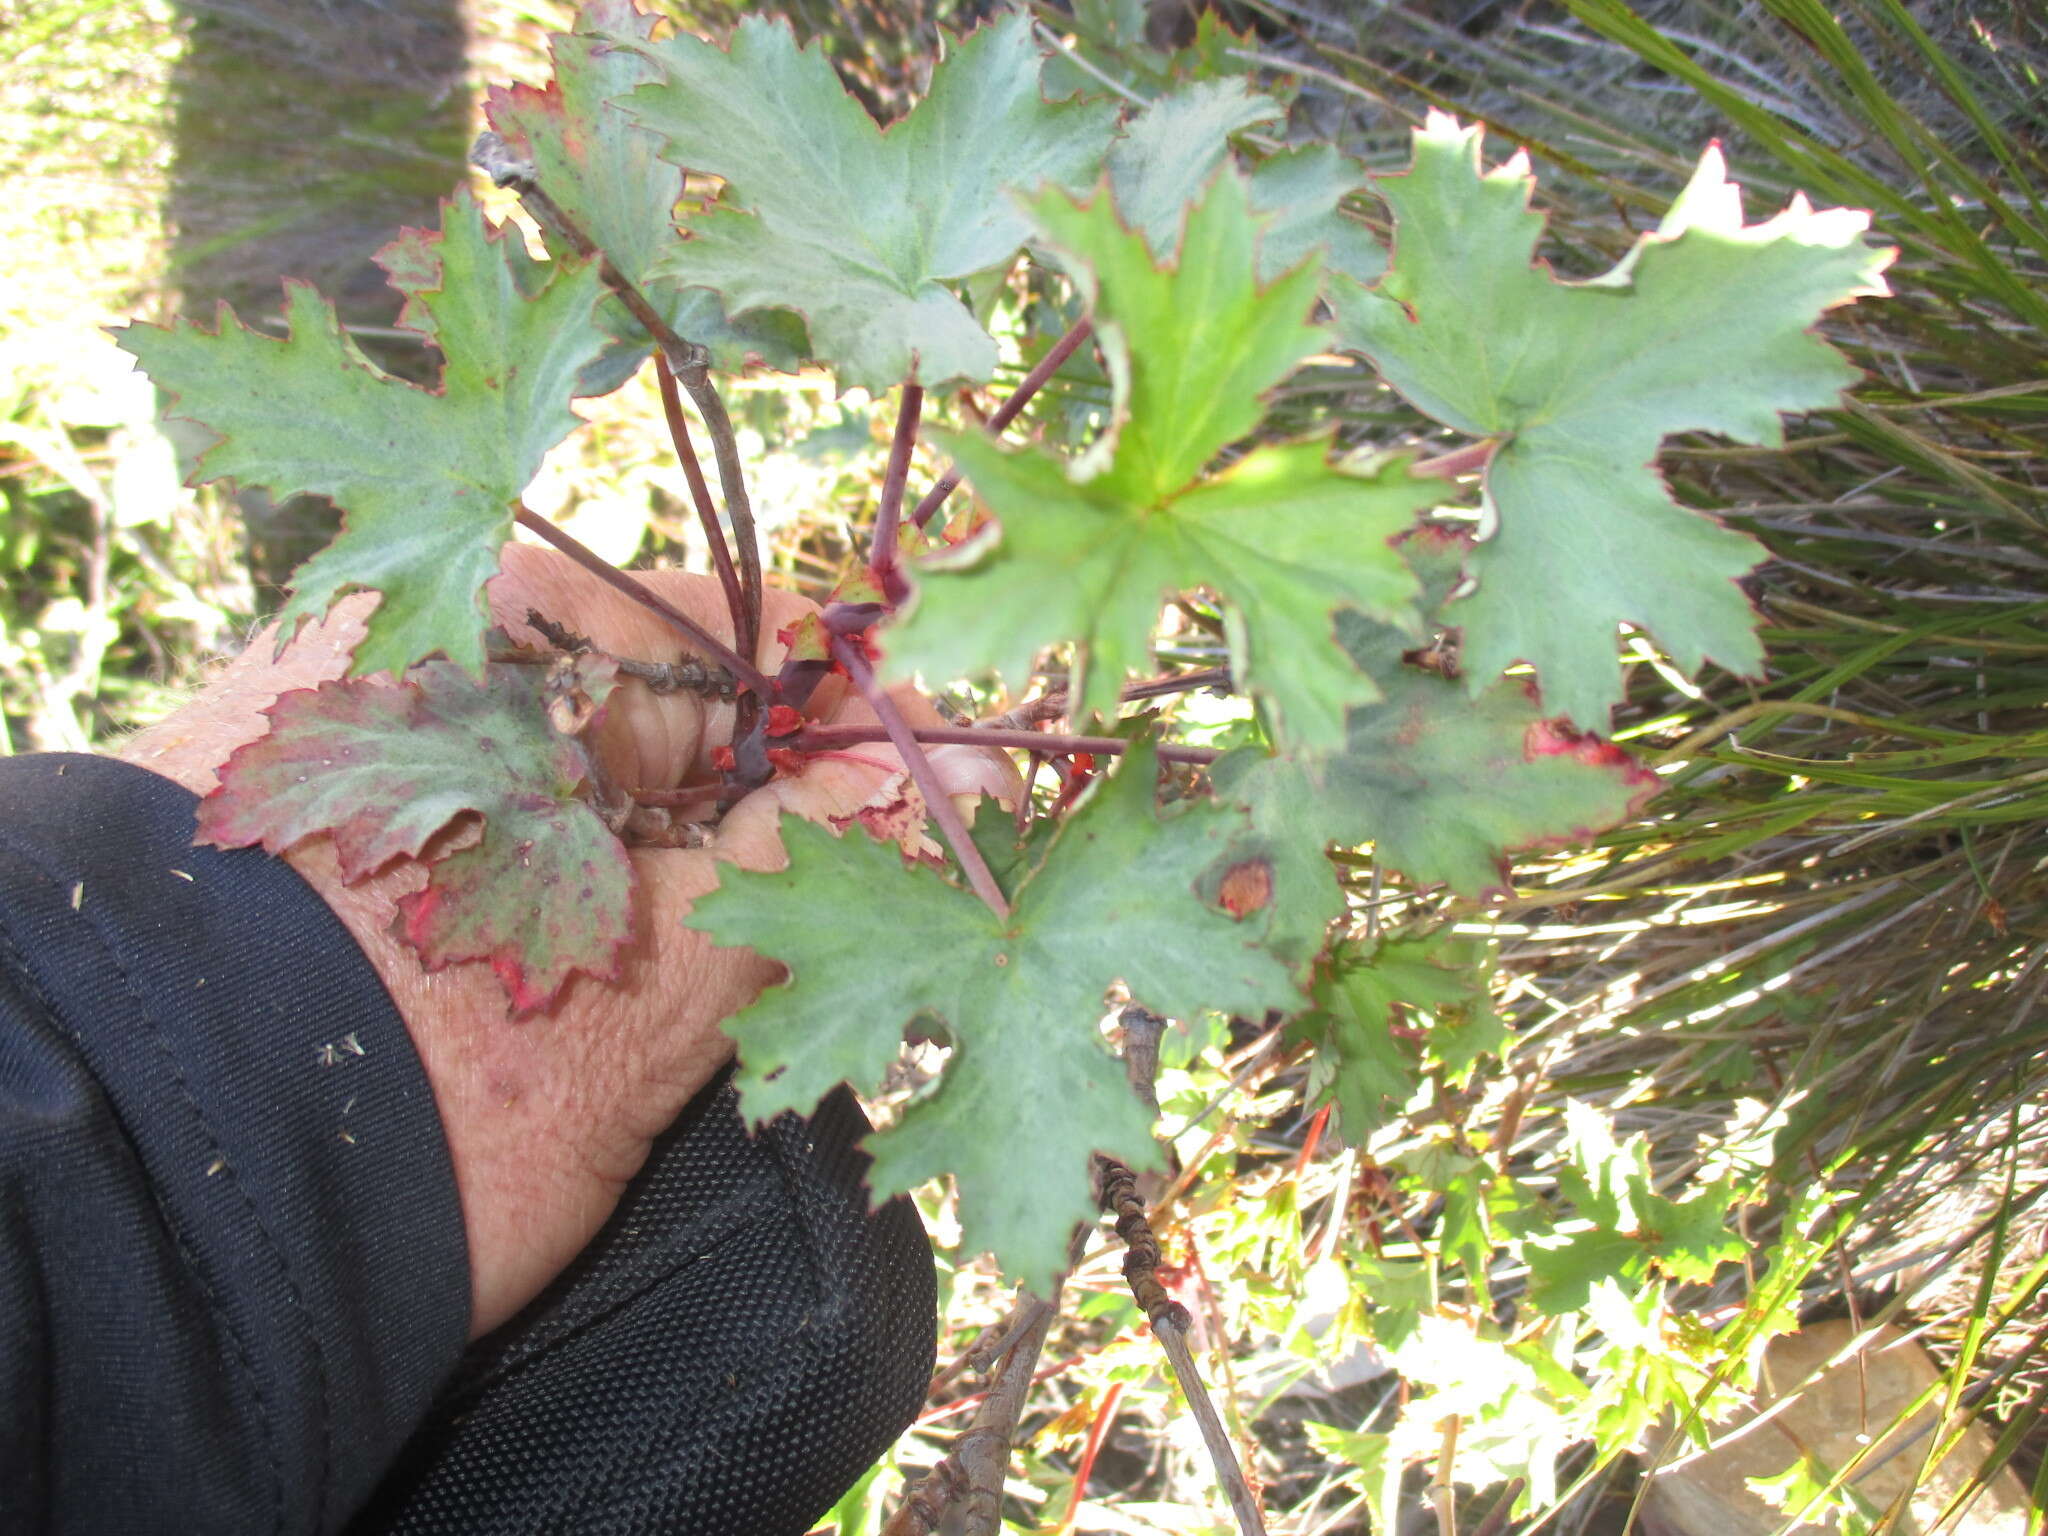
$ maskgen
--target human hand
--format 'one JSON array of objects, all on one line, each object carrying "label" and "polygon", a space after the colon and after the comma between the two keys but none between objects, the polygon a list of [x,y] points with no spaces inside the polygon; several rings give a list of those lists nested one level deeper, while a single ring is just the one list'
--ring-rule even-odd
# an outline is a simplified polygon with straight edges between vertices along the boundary
[{"label": "human hand", "polygon": [[[901,767],[894,748],[883,744],[809,761],[799,777],[775,779],[731,809],[707,849],[631,849],[639,890],[635,935],[622,952],[615,982],[575,975],[548,1008],[514,1020],[489,966],[469,962],[429,973],[393,927],[398,898],[426,883],[423,867],[405,859],[354,885],[344,885],[328,837],[307,838],[284,855],[346,924],[391,995],[424,1064],[450,1145],[472,1264],[472,1338],[500,1325],[542,1289],[597,1232],[658,1136],[733,1052],[718,1024],[776,978],[781,968],[744,949],[721,949],[681,923],[695,897],[716,886],[718,861],[771,870],[785,861],[776,824],[784,809],[817,820],[854,813]],[[263,713],[279,694],[342,677],[376,598],[364,593],[343,601],[274,659],[268,631],[183,710],[132,738],[120,755],[206,794],[232,751],[268,731]],[[539,643],[524,621],[531,608],[617,655],[664,663],[692,655],[686,641],[662,620],[553,552],[510,544],[488,592],[495,619],[516,640]],[[712,780],[711,750],[730,741],[735,707],[684,693],[659,695],[623,678],[593,739],[611,779],[631,789],[669,789]],[[979,748],[940,748],[929,754],[951,792],[1014,797],[1017,777],[1005,757]],[[716,581],[682,572],[644,572],[637,577],[730,645],[733,631]],[[773,676],[785,649],[773,635],[812,606],[792,594],[767,592],[757,664]],[[822,723],[872,724],[870,707],[838,677],[819,687],[805,713]],[[937,724],[931,706],[907,688],[893,697],[912,724]]]}]

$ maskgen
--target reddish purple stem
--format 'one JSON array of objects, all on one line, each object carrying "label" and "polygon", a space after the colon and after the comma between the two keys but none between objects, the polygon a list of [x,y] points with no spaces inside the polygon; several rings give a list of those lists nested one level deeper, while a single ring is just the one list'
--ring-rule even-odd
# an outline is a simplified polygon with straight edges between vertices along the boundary
[{"label": "reddish purple stem", "polygon": [[[1002,431],[1056,372],[1092,334],[1092,323],[1084,318],[1069,329],[1026,376],[1017,389],[988,419],[985,429],[992,434]],[[921,500],[912,514],[912,520],[921,529],[928,524],[961,481],[961,475],[957,468],[948,470]]]},{"label": "reddish purple stem", "polygon": [[716,638],[695,621],[631,576],[615,567],[580,542],[522,504],[516,511],[515,521],[570,557],[574,562],[632,600],[661,616],[685,635],[711,659],[726,667],[734,678],[766,700],[772,693],[772,683],[754,666],[741,658],[731,647]]},{"label": "reddish purple stem", "polygon": [[945,836],[972,889],[999,918],[1008,918],[1010,907],[919,741],[893,701],[875,680],[859,643],[834,634],[830,641],[832,652],[878,717],[880,728],[865,740],[886,739],[895,746],[925,802],[928,811]]},{"label": "reddish purple stem", "polygon": [[904,385],[897,424],[878,505],[868,561],[890,605],[900,605],[909,593],[909,586],[901,571],[898,555],[898,530],[911,453],[917,440],[924,390],[914,382]]},{"label": "reddish purple stem", "polygon": [[656,375],[665,418],[725,596],[736,636],[745,630],[745,602],[732,555],[691,440],[676,381],[664,354],[657,348],[655,358]]},{"label": "reddish purple stem", "polygon": [[[1033,730],[962,727],[908,727],[918,742],[933,744],[964,744],[1023,750],[1038,753],[1086,753],[1119,755],[1135,744],[1125,738],[1046,733]],[[819,751],[895,738],[879,726],[806,726],[794,742],[800,750]],[[1209,764],[1223,754],[1217,749],[1193,747],[1159,746],[1156,753],[1161,760],[1199,765]]]}]

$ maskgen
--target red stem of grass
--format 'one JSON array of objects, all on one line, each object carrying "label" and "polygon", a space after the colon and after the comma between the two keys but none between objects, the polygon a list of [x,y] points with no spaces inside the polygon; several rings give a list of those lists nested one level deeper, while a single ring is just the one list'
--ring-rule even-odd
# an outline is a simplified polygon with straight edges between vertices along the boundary
[{"label": "red stem of grass", "polygon": [[[1092,323],[1085,318],[1071,327],[1026,376],[1015,391],[987,420],[986,429],[992,434],[1001,432],[1069,358],[1092,334]],[[928,524],[960,482],[962,476],[956,467],[948,470],[920,501],[912,514],[912,520],[921,529]]]},{"label": "red stem of grass", "polygon": [[637,603],[659,615],[684,634],[704,654],[727,668],[737,680],[765,700],[772,695],[772,683],[754,666],[740,657],[737,652],[626,572],[620,570],[544,518],[522,505],[516,510],[515,521],[568,556],[580,566]]},{"label": "red stem of grass", "polygon": [[1098,1408],[1076,1470],[1073,1493],[1055,1536],[1064,1536],[1072,1530],[1099,1452],[1114,1419],[1125,1383],[1117,1380],[1108,1387]]},{"label": "red stem of grass", "polygon": [[655,354],[656,376],[665,418],[697,512],[717,574],[723,589],[736,636],[745,629],[745,602],[727,538],[720,523],[690,436],[675,377],[660,349]]},{"label": "red stem of grass", "polygon": [[[882,723],[875,734],[861,739],[887,739],[895,746],[924,799],[928,811],[944,835],[973,890],[998,917],[1008,918],[1010,907],[952,801],[940,783],[928,756],[895,704],[877,682],[858,643],[834,634],[830,642],[833,653]],[[799,734],[798,746],[803,747],[808,731]]]}]

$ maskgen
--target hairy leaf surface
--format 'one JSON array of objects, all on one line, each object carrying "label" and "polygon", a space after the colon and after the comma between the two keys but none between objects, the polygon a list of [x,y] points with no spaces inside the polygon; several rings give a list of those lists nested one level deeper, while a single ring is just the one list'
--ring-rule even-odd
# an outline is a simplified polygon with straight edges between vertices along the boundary
[{"label": "hairy leaf surface", "polygon": [[1535,665],[1549,712],[1601,731],[1622,691],[1615,628],[1624,621],[1647,628],[1688,675],[1710,660],[1747,674],[1763,665],[1753,613],[1736,580],[1763,557],[1759,544],[1674,501],[1653,464],[1665,436],[1702,430],[1772,447],[1783,441],[1780,412],[1829,407],[1857,373],[1809,329],[1829,306],[1885,290],[1879,275],[1889,256],[1864,244],[1865,213],[1812,210],[1801,197],[1765,224],[1744,225],[1739,190],[1727,182],[1719,150],[1710,150],[1670,214],[1614,271],[1587,283],[1562,283],[1533,258],[1544,220],[1527,205],[1533,182],[1523,155],[1482,173],[1480,132],[1435,113],[1416,137],[1412,170],[1378,183],[1396,218],[1394,264],[1374,290],[1338,285],[1339,333],[1421,410],[1462,431],[1501,442],[1484,476],[1485,538],[1473,555],[1477,589],[1448,615],[1465,630],[1465,669],[1476,692],[1516,660]]},{"label": "hairy leaf surface", "polygon": [[1244,76],[1192,82],[1160,97],[1132,115],[1108,155],[1106,167],[1116,210],[1128,227],[1143,234],[1154,253],[1168,257],[1179,245],[1183,217],[1229,157],[1229,136],[1256,125],[1284,119],[1285,107],[1273,98],[1253,91]]},{"label": "hairy leaf surface", "polygon": [[[632,123],[616,99],[661,75],[640,53],[604,42],[605,36],[649,38],[656,18],[638,11],[631,0],[590,0],[579,13],[575,33],[550,36],[554,77],[546,87],[492,87],[485,100],[486,117],[516,155],[532,163],[539,185],[647,299],[680,336],[709,348],[715,367],[738,370],[753,356],[772,367],[793,370],[806,351],[801,321],[787,312],[771,311],[729,320],[714,293],[653,275],[657,262],[679,242],[672,213],[683,192],[683,173],[660,157],[661,138]],[[652,340],[616,297],[607,297],[599,314],[633,365],[645,357]],[[560,231],[543,228],[557,258],[574,255]]]},{"label": "hairy leaf surface", "polygon": [[[403,930],[429,970],[465,960],[489,960],[521,1013],[547,1005],[574,971],[610,978],[631,931],[633,873],[624,848],[577,793],[586,771],[579,747],[548,728],[541,669],[494,664],[480,687],[449,663],[429,662],[398,683],[359,678],[286,693],[267,711],[271,733],[235,751],[198,811],[198,840],[223,848],[259,844],[276,854],[317,833],[330,833],[344,882],[356,882],[400,857],[429,859],[429,884],[399,901]],[[480,817],[479,836],[448,853],[429,845],[459,820]]]},{"label": "hairy leaf surface", "polygon": [[448,361],[438,391],[425,391],[379,372],[341,331],[331,304],[306,285],[287,283],[288,340],[248,331],[223,305],[217,335],[190,324],[126,326],[119,341],[174,400],[170,413],[199,422],[221,438],[203,457],[197,480],[231,479],[278,495],[324,494],[344,510],[344,529],[329,546],[299,567],[279,635],[287,639],[301,619],[320,616],[344,591],[361,586],[383,594],[352,661],[352,674],[395,673],[438,651],[480,677],[487,617],[482,589],[510,532],[515,504],[549,450],[579,423],[568,407],[579,374],[608,344],[592,315],[601,288],[594,266],[562,267],[536,296],[527,297],[518,274],[528,261],[517,237],[491,227],[466,191],[445,203],[439,246],[440,286],[412,294]]},{"label": "hairy leaf surface", "polygon": [[1103,195],[1085,204],[1054,192],[1035,205],[1042,228],[1086,276],[1098,329],[1110,358],[1118,404],[1116,435],[1073,464],[1037,450],[1007,451],[979,434],[952,434],[943,443],[1001,527],[920,569],[916,608],[887,638],[892,665],[940,678],[988,667],[1021,684],[1041,647],[1077,640],[1086,652],[1077,708],[1108,713],[1127,672],[1144,665],[1162,599],[1201,585],[1223,595],[1233,607],[1233,663],[1239,682],[1274,705],[1290,742],[1336,745],[1346,705],[1378,696],[1371,680],[1336,643],[1336,614],[1349,607],[1392,623],[1409,623],[1416,581],[1389,542],[1438,491],[1396,466],[1365,476],[1332,464],[1322,442],[1258,446],[1215,477],[1200,478],[1220,451],[1258,425],[1262,395],[1324,340],[1306,316],[1318,284],[1312,261],[1261,287],[1255,268],[1256,221],[1242,179],[1226,170],[1190,214],[1176,258],[1163,268]]},{"label": "hairy leaf surface", "polygon": [[[1011,916],[1001,920],[975,897],[922,866],[906,871],[896,849],[785,816],[781,827],[791,863],[777,874],[724,871],[719,890],[699,900],[688,921],[726,945],[746,945],[783,962],[792,975],[727,1025],[742,1049],[739,1082],[750,1119],[811,1106],[842,1079],[872,1090],[897,1056],[905,1026],[918,1017],[942,1021],[955,1046],[935,1092],[911,1104],[897,1125],[870,1138],[870,1185],[879,1197],[949,1172],[959,1184],[965,1251],[994,1250],[1006,1271],[1046,1293],[1074,1223],[1093,1214],[1088,1156],[1098,1150],[1138,1167],[1157,1163],[1147,1115],[1097,1035],[1106,987],[1120,979],[1145,1006],[1181,1016],[1209,1007],[1254,1013],[1299,1002],[1286,970],[1258,947],[1254,931],[1194,899],[1194,880],[1216,855],[1235,817],[1199,806],[1161,820],[1152,809],[1155,757],[1139,750],[1055,834],[1040,863],[1013,873]],[[1018,1148],[1031,1149],[1031,1176],[1019,1176]]]},{"label": "hairy leaf surface", "polygon": [[997,361],[997,345],[947,285],[1005,265],[1015,258],[1030,228],[1014,194],[1046,182],[1079,186],[1095,174],[1111,138],[1115,110],[1111,104],[1045,100],[1029,17],[1017,14],[977,29],[934,69],[928,97],[885,133],[840,84],[820,47],[798,48],[789,24],[750,16],[734,30],[729,52],[685,34],[654,44],[623,36],[657,71],[657,80],[621,99],[629,116],[664,140],[667,159],[727,182],[717,207],[691,223],[690,237],[657,265],[664,277],[716,290],[734,316],[765,309],[793,309],[806,319],[813,355],[835,367],[841,384],[879,393],[913,377],[932,390],[990,378]]}]

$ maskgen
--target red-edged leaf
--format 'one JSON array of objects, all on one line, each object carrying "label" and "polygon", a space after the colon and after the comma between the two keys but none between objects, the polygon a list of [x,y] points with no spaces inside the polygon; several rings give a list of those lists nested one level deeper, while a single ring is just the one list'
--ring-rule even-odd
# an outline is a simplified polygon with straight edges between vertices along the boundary
[{"label": "red-edged leaf", "polygon": [[870,604],[887,606],[888,598],[881,584],[867,566],[862,565],[847,573],[834,588],[830,598],[831,603],[853,605]]},{"label": "red-edged leaf", "polygon": [[1248,805],[1254,828],[1208,876],[1204,894],[1229,906],[1231,873],[1251,857],[1269,857],[1273,870],[1271,941],[1282,958],[1305,964],[1321,949],[1327,923],[1343,912],[1343,896],[1322,849],[1371,842],[1382,862],[1420,884],[1446,883],[1462,895],[1481,896],[1508,887],[1509,852],[1585,840],[1635,814],[1661,782],[1618,748],[1543,718],[1529,691],[1509,680],[1472,699],[1456,683],[1413,667],[1379,673],[1385,701],[1351,711],[1345,750],[1313,764],[1241,751],[1219,762],[1213,772],[1219,795]]},{"label": "red-edged leaf", "polygon": [[[227,848],[259,843],[275,854],[323,831],[331,836],[345,882],[356,882],[401,856],[429,859],[429,884],[400,902],[405,932],[429,970],[467,960],[489,960],[521,1013],[546,1006],[574,971],[614,976],[618,949],[630,937],[633,878],[626,852],[577,792],[586,772],[579,748],[547,727],[546,681],[535,668],[493,664],[480,688],[449,663],[419,666],[400,684],[360,679],[286,693],[268,710],[270,734],[235,751],[221,772],[221,784],[199,805],[197,841]],[[434,845],[436,837],[460,821],[480,818],[480,836],[449,853]]]}]

